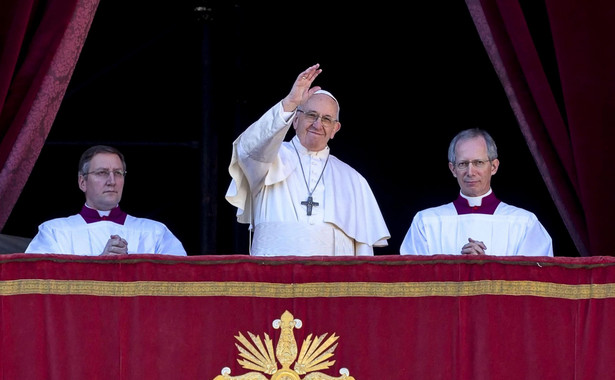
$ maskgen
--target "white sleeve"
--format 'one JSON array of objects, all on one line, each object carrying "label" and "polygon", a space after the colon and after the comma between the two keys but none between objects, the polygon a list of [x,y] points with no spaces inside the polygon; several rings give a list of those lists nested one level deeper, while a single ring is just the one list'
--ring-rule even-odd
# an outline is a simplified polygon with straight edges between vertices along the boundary
[{"label": "white sleeve", "polygon": [[243,212],[250,207],[251,195],[260,190],[273,162],[278,158],[278,152],[291,125],[294,112],[290,113],[282,112],[282,105],[280,101],[248,128],[234,141],[231,162],[228,170],[232,180],[225,197],[229,203],[238,208],[238,221],[244,223],[250,223],[249,216]]},{"label": "white sleeve", "polygon": [[520,243],[517,255],[536,256],[554,256],[553,252],[552,239],[546,230],[534,215],[532,213],[532,218],[528,222],[525,237]]},{"label": "white sleeve", "polygon": [[59,246],[53,229],[49,228],[44,222],[43,224],[39,225],[38,232],[32,240],[26,249],[24,253],[62,253]]},{"label": "white sleeve", "polygon": [[400,248],[400,254],[405,255],[427,255],[431,254],[423,225],[420,213],[417,213],[413,219],[412,223],[405,236]]},{"label": "white sleeve", "polygon": [[164,233],[159,243],[158,252],[155,253],[171,255],[188,256],[181,242],[176,237],[169,229],[165,227]]}]

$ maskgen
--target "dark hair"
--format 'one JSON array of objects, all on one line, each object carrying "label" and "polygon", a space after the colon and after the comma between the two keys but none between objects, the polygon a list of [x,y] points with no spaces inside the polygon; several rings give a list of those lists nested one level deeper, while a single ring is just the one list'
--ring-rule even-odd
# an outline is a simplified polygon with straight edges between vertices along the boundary
[{"label": "dark hair", "polygon": [[89,148],[82,154],[79,161],[78,174],[81,175],[86,176],[89,171],[89,165],[91,160],[96,154],[105,153],[115,154],[119,157],[121,161],[123,166],[123,170],[126,171],[126,165],[124,157],[122,153],[116,148],[104,145],[97,145]]},{"label": "dark hair", "polygon": [[455,148],[458,142],[464,140],[470,139],[478,137],[483,137],[486,143],[488,155],[489,160],[495,160],[498,156],[496,143],[487,131],[477,128],[470,128],[472,129],[467,129],[460,132],[453,138],[449,146],[448,151],[448,158],[449,162],[454,163],[456,159]]}]

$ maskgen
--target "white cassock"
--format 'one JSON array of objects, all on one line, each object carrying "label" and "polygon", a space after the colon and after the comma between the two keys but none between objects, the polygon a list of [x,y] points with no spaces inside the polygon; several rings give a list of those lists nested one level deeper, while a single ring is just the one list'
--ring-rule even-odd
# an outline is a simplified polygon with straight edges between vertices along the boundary
[{"label": "white cassock", "polygon": [[[301,144],[297,136],[290,141],[283,141],[296,113],[284,113],[280,101],[238,137],[233,144],[233,153],[229,170],[232,180],[225,198],[238,209],[237,214],[238,222],[249,224],[255,228],[250,254],[271,256],[292,255],[373,255],[373,246],[386,246],[390,235],[376,200],[365,178],[352,168],[329,153],[328,147],[318,152],[309,152]],[[307,181],[313,200],[319,204],[312,207],[312,214],[307,216],[307,206],[302,204],[308,197]]]},{"label": "white cassock", "polygon": [[467,243],[469,238],[483,242],[487,246],[486,254],[501,256],[553,256],[552,239],[534,214],[526,210],[499,201],[492,214],[471,213],[459,215],[453,202],[440,206],[426,209],[418,212],[415,216],[400,248],[400,254],[406,255],[461,254],[461,247]]},{"label": "white cassock", "polygon": [[128,242],[128,253],[149,254],[188,255],[181,243],[163,223],[144,218],[138,218],[128,215],[123,225],[110,221],[101,221],[93,223],[87,223],[79,213],[68,217],[52,219],[41,224],[36,235],[26,249],[26,253],[46,253],[69,254],[92,256],[101,255],[111,235],[119,235]]}]

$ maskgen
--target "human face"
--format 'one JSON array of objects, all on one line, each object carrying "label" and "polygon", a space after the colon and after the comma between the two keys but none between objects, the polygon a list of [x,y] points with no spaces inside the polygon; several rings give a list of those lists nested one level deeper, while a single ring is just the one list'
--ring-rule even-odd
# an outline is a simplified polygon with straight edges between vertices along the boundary
[{"label": "human face", "polygon": [[310,151],[320,151],[326,147],[330,138],[331,140],[341,127],[341,125],[337,120],[329,127],[325,127],[322,123],[322,119],[319,118],[311,122],[306,117],[305,112],[315,112],[322,116],[328,116],[332,119],[336,120],[338,115],[338,109],[336,101],[326,94],[314,94],[299,108],[304,112],[297,112],[293,124],[296,133],[302,145]]},{"label": "human face", "polygon": [[80,189],[85,193],[86,203],[88,206],[98,210],[105,211],[110,210],[118,205],[121,199],[125,180],[123,176],[114,175],[113,171],[124,170],[121,159],[118,155],[111,153],[100,153],[93,156],[90,162],[88,172],[94,172],[100,170],[107,170],[112,173],[105,177],[100,177],[94,174],[80,175],[78,179]]},{"label": "human face", "polygon": [[474,160],[482,160],[487,162],[483,167],[479,168],[470,163],[465,169],[459,169],[454,164],[449,162],[449,168],[459,184],[462,194],[471,197],[481,196],[487,193],[490,188],[491,177],[497,172],[499,165],[499,160],[488,161],[488,154],[486,142],[482,136],[460,141],[456,144],[455,151],[456,162],[470,162]]}]

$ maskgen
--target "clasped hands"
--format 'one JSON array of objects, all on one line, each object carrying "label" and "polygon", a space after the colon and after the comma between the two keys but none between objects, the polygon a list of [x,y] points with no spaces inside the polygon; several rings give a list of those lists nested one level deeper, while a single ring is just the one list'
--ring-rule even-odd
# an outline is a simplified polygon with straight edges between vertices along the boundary
[{"label": "clasped hands", "polygon": [[120,255],[127,254],[127,241],[123,238],[118,235],[111,235],[101,255]]},{"label": "clasped hands", "polygon": [[482,241],[478,241],[471,238],[468,238],[468,243],[463,246],[461,250],[461,254],[468,255],[485,255],[485,251],[487,248],[483,242]]}]

